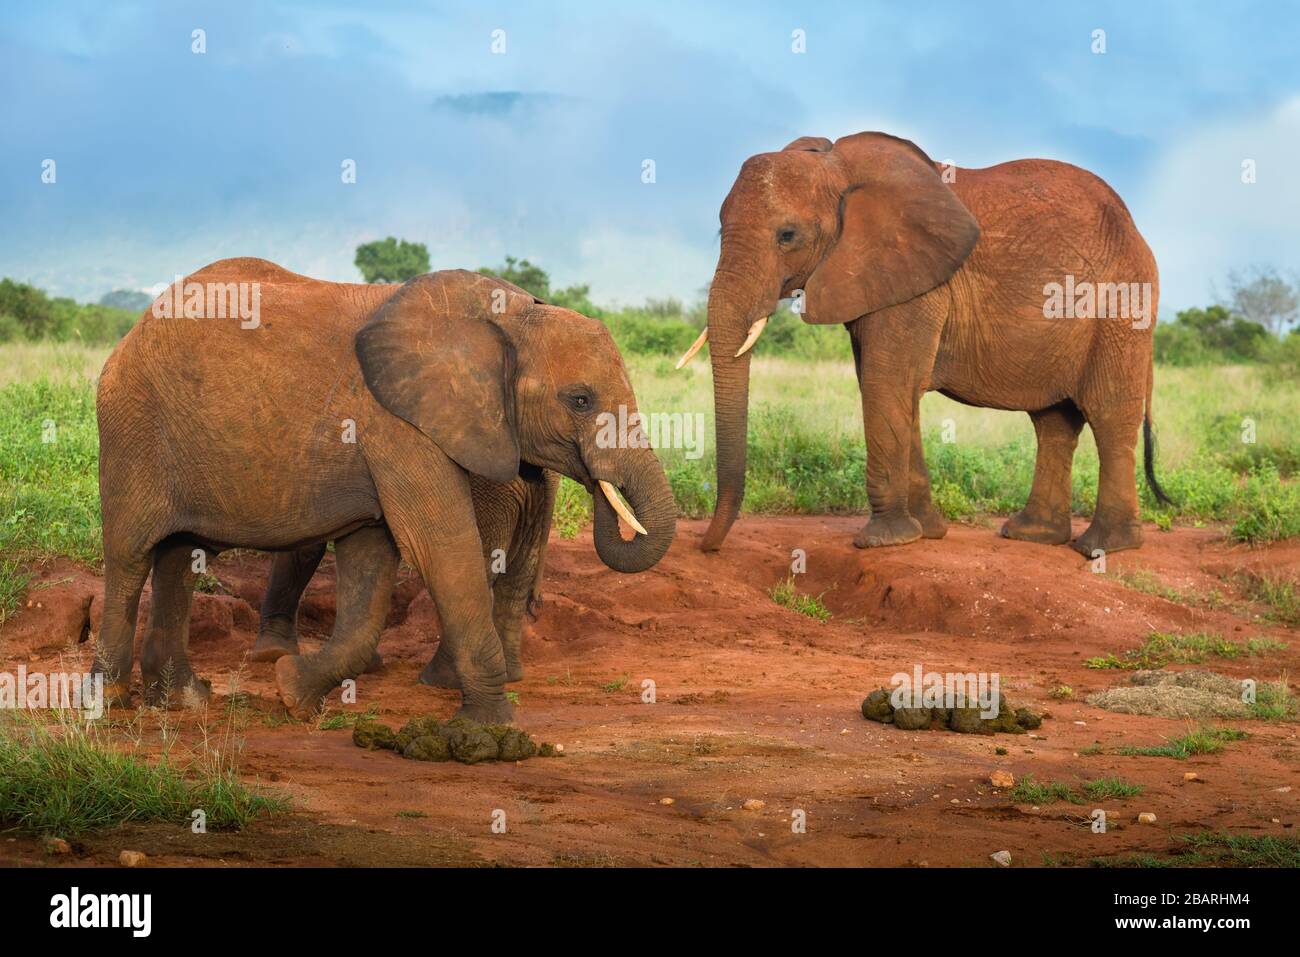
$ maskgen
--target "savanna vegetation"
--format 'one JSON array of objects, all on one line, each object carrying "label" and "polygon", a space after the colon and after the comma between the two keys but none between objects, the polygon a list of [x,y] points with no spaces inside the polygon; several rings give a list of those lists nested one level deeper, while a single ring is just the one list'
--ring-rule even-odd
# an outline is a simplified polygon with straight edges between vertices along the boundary
[{"label": "savanna vegetation", "polygon": [[[1300,534],[1300,332],[1278,338],[1294,318],[1294,307],[1267,275],[1271,307],[1293,317],[1271,328],[1240,303],[1250,304],[1250,283],[1238,287],[1232,302],[1183,312],[1157,329],[1157,347],[1169,364],[1159,364],[1153,405],[1160,449],[1157,470],[1176,507],[1159,509],[1141,481],[1145,517],[1166,529],[1174,524],[1225,523],[1232,538],[1257,544]],[[111,347],[137,315],[112,304],[80,305],[10,280],[0,282],[0,604],[21,591],[22,561],[42,555],[65,555],[94,564],[100,557],[94,379]],[[859,398],[847,338],[840,328],[805,325],[788,311],[775,316],[756,349],[751,389],[749,476],[745,508],[753,513],[863,512],[865,458]],[[555,287],[544,270],[527,259],[509,259],[484,273],[500,276],[547,300],[579,310],[607,324],[624,353],[643,413],[670,413],[677,446],[659,449],[683,515],[704,516],[713,508],[712,390],[707,361],[672,367],[706,321],[703,303],[651,300],[637,307],[607,308],[591,302],[586,284]],[[1032,426],[1024,414],[965,407],[938,394],[927,395],[922,404],[924,441],[937,504],[952,520],[978,521],[1016,510],[1025,502],[1033,473],[1035,442]],[[429,267],[422,247],[388,240],[358,249],[358,263],[367,263],[367,274],[396,280]],[[1088,515],[1094,504],[1098,461],[1090,434],[1085,430],[1074,465],[1074,509]],[[556,515],[561,534],[574,534],[588,518],[589,500],[576,484],[565,481]],[[110,293],[103,301],[139,305],[139,293]]]}]

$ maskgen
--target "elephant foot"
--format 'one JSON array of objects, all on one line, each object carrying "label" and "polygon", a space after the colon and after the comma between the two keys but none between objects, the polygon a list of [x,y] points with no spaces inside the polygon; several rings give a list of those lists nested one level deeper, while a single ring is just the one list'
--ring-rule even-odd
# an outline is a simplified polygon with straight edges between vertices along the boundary
[{"label": "elephant foot", "polygon": [[525,672],[521,661],[517,658],[507,654],[506,658],[507,676],[507,681],[514,682],[522,680],[525,676]]},{"label": "elephant foot", "polygon": [[909,513],[921,524],[921,536],[926,539],[942,539],[946,535],[948,528],[948,521],[931,503],[921,507],[915,508],[909,507]]},{"label": "elephant foot", "polygon": [[902,545],[917,541],[922,537],[922,527],[920,522],[909,514],[904,513],[887,516],[873,514],[870,520],[857,534],[854,539],[854,545],[859,548],[869,548]]},{"label": "elephant foot", "polygon": [[287,655],[296,655],[300,653],[296,632],[291,624],[286,626],[279,622],[274,622],[262,626],[248,658],[254,662],[274,662]]},{"label": "elephant foot", "polygon": [[441,645],[438,651],[420,674],[419,682],[429,686],[448,689],[460,689],[461,685],[459,678],[449,658],[441,654]]},{"label": "elephant foot", "polygon": [[376,650],[372,655],[368,663],[361,673],[368,674],[376,673],[382,670],[384,666],[384,661],[380,653]]},{"label": "elephant foot", "polygon": [[291,716],[300,720],[311,720],[321,709],[325,696],[333,686],[322,687],[320,679],[301,655],[280,657],[275,666],[276,683],[283,703]]},{"label": "elephant foot", "polygon": [[1044,520],[1033,515],[1025,508],[1010,517],[1003,525],[1000,534],[1006,538],[1051,545],[1059,545],[1070,541],[1072,534],[1070,519],[1068,513],[1061,518]]},{"label": "elephant foot", "polygon": [[146,706],[170,709],[196,709],[206,707],[211,695],[211,683],[197,675],[186,665],[169,672],[142,671],[143,699]]},{"label": "elephant foot", "polygon": [[454,716],[458,718],[467,718],[483,725],[501,725],[510,724],[513,719],[513,709],[511,703],[503,696],[498,700],[479,700],[472,703],[464,703]]},{"label": "elephant foot", "polygon": [[1095,517],[1088,529],[1077,539],[1071,543],[1071,547],[1089,559],[1096,557],[1095,552],[1111,553],[1140,547],[1144,538],[1140,522],[1134,521],[1111,524]]},{"label": "elephant foot", "polygon": [[[103,688],[103,704],[104,708],[117,707],[127,707],[131,705],[129,682],[109,682],[105,676]],[[102,675],[103,671],[95,670],[91,675]]]}]

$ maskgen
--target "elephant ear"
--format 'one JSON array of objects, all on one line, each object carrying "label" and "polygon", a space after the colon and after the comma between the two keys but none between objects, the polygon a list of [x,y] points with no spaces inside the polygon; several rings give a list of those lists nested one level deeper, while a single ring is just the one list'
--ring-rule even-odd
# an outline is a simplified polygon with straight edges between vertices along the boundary
[{"label": "elephant ear", "polygon": [[815,324],[844,323],[926,293],[949,279],[973,250],[980,233],[977,221],[943,180],[929,157],[911,142],[880,133],[862,133],[836,140],[828,159],[841,164],[849,186],[840,198],[838,239],[806,282],[804,320]]},{"label": "elephant ear", "polygon": [[416,427],[462,468],[498,482],[510,482],[519,472],[519,452],[514,395],[515,350],[511,341],[492,319],[531,310],[535,300],[530,294],[506,282],[461,269],[426,274],[406,282],[376,310],[355,337],[355,349],[367,387],[382,407]]}]

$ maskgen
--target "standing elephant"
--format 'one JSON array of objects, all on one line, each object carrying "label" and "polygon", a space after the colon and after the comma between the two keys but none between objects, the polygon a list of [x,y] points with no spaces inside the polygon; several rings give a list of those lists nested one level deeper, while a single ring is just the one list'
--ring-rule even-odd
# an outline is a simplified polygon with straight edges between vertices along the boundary
[{"label": "standing elephant", "polygon": [[793,296],[805,322],[845,324],[850,334],[863,405],[870,519],[853,541],[860,547],[900,545],[946,533],[946,523],[932,503],[919,430],[919,400],[930,389],[973,406],[1029,411],[1039,442],[1030,500],[1001,530],[1007,537],[1054,544],[1070,541],[1071,459],[1084,422],[1093,428],[1101,464],[1093,523],[1072,545],[1086,556],[1140,545],[1134,454],[1139,427],[1144,429],[1146,476],[1158,500],[1167,501],[1154,478],[1151,430],[1152,335],[1157,299],[1157,266],[1122,200],[1099,177],[1069,164],[1025,159],[978,170],[937,165],[913,143],[883,133],[865,132],[831,141],[810,136],[746,161],[721,208],[721,250],[708,299],[708,326],[684,361],[708,339],[714,380],[717,447],[717,504],[702,548],[718,550],[738,514],[744,494],[749,351],[780,299]]},{"label": "standing elephant", "polygon": [[[565,309],[548,306],[509,283],[466,271],[433,272],[399,286],[342,284],[311,280],[256,258],[217,262],[182,281],[188,318],[162,318],[152,309],[113,351],[100,377],[98,408],[105,563],[105,606],[93,670],[104,675],[108,700],[128,699],[136,615],[141,588],[153,568],[153,600],[140,660],[146,700],[176,692],[182,700],[206,699],[208,687],[192,672],[187,653],[188,616],[196,553],[239,547],[298,552],[327,541],[336,542],[338,592],[335,637],[314,655],[282,657],[275,666],[280,695],[293,713],[311,712],[341,679],[358,674],[370,660],[389,603],[400,553],[415,567],[432,596],[443,626],[443,643],[462,692],[461,713],[482,722],[510,721],[506,658],[496,626],[471,487],[472,474],[503,484],[546,468],[571,477],[595,494],[595,546],[604,563],[621,572],[642,572],[663,557],[674,535],[676,508],[665,475],[652,449],[598,442],[600,413],[637,408],[620,356],[604,325]],[[250,288],[259,313],[251,323],[214,316],[212,302]],[[617,522],[621,514],[638,533],[624,540]]]},{"label": "standing elephant", "polygon": [[[525,612],[531,613],[541,598],[541,579],[559,477],[554,471],[524,469],[516,479],[504,484],[471,474],[470,486],[489,584],[492,589],[494,623],[502,642],[509,682],[522,679],[521,639]],[[298,655],[297,613],[301,597],[324,555],[324,542],[298,550],[276,554],[262,604],[259,633],[249,659],[259,662],[273,662],[286,655]],[[439,650],[421,675],[421,682],[439,687],[460,688],[447,645],[440,643]],[[366,671],[374,670],[382,664],[377,651]]]}]

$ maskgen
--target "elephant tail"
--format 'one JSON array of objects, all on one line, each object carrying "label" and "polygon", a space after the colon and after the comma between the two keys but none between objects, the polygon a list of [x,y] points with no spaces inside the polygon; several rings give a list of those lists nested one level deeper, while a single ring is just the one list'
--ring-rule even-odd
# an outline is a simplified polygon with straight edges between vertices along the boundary
[{"label": "elephant tail", "polygon": [[[1157,480],[1154,467],[1156,452],[1156,441],[1152,428],[1150,407],[1152,385],[1149,378],[1147,405],[1146,411],[1143,422],[1143,440],[1144,470],[1147,483],[1158,503],[1168,506],[1174,505]],[[1149,375],[1153,376],[1153,371]]]}]

